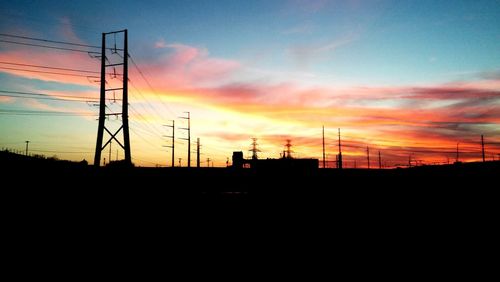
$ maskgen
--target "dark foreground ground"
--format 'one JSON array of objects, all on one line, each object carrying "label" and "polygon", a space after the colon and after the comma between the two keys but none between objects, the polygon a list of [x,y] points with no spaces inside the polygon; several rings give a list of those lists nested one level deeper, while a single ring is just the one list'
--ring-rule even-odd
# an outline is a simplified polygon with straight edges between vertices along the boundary
[{"label": "dark foreground ground", "polygon": [[[224,256],[228,259],[249,255],[259,261],[273,259],[264,254],[273,249],[282,256],[294,257],[299,252],[307,252],[306,261],[315,258],[324,263],[334,256],[344,263],[366,258],[369,265],[386,262],[385,273],[394,273],[395,269],[414,268],[406,273],[421,273],[423,263],[427,269],[438,269],[445,273],[461,273],[490,250],[495,238],[498,213],[500,162],[478,163],[436,167],[419,167],[410,169],[376,170],[258,171],[251,170],[166,168],[94,168],[83,164],[37,159],[32,159],[0,152],[0,202],[2,213],[3,244],[13,249],[9,256],[10,260],[32,258],[37,262],[45,261],[56,247],[59,257],[89,257],[107,266],[107,256],[97,255],[108,249],[111,255],[129,258],[131,253],[143,253],[133,258],[153,258],[143,252],[156,252],[154,264],[160,263],[157,257],[168,255],[174,247],[180,247],[188,262],[193,260],[192,249],[205,251],[204,263],[220,255],[221,248],[230,249]],[[489,268],[494,260],[481,260],[480,266]],[[482,272],[469,271],[473,278]],[[443,268],[450,263],[460,268]],[[410,264],[408,258],[419,262]],[[355,267],[352,274],[361,270]],[[72,259],[65,263],[72,266]]]},{"label": "dark foreground ground", "polygon": [[228,168],[127,168],[111,167],[97,168],[79,163],[28,158],[0,151],[1,190],[7,200],[12,196],[12,200],[28,203],[34,207],[43,207],[47,203],[65,206],[69,208],[79,206],[102,208],[139,207],[145,209],[158,209],[182,203],[188,204],[193,203],[210,206],[215,203],[233,205],[234,208],[264,204],[293,208],[310,207],[329,207],[353,211],[406,210],[411,209],[420,210],[458,207],[465,209],[469,206],[479,208],[487,208],[492,194],[499,188],[500,162],[474,163],[444,166],[425,166],[408,169],[376,170],[350,169],[340,170],[332,169],[321,169],[313,171],[281,171],[275,170],[256,171],[249,169],[235,170]]}]

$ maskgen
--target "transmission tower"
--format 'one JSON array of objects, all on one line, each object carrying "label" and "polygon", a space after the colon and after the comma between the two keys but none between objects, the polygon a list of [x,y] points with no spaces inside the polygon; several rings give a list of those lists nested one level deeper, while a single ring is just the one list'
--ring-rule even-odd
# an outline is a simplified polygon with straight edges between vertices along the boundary
[{"label": "transmission tower", "polygon": [[249,151],[253,152],[252,153],[252,160],[257,160],[258,158],[257,153],[261,151],[256,147],[258,146],[257,139],[258,138],[252,138],[252,147]]},{"label": "transmission tower", "polygon": [[[128,110],[128,34],[126,28],[125,30],[110,32],[102,34],[102,41],[100,58],[101,58],[100,96],[99,113],[99,119],[95,155],[94,162],[94,166],[100,167],[101,153],[112,140],[114,139],[119,146],[124,150],[125,162],[128,166],[132,164],[129,133]],[[106,94],[109,90],[115,93],[115,91],[122,91],[122,109],[121,113],[106,113]],[[123,82],[122,87],[116,88],[107,88],[106,73],[106,68],[112,67],[115,73],[116,67],[122,67]],[[121,115],[122,119],[122,125],[113,133],[106,127],[105,123],[106,117]],[[116,49],[116,35],[122,33],[124,38],[123,49]],[[115,43],[114,48],[106,48],[106,39],[108,35],[113,35],[115,39]],[[124,60],[118,63],[114,63],[110,60],[112,54],[116,54]],[[104,131],[108,132],[110,138],[103,146]],[[120,131],[123,131],[123,143],[118,140],[117,136]],[[106,56],[106,51],[110,51],[110,56]]]},{"label": "transmission tower", "polygon": [[285,144],[286,150],[286,158],[292,158],[291,154],[293,151],[291,149],[292,145],[291,143],[291,139],[287,139],[286,141],[287,143]]}]

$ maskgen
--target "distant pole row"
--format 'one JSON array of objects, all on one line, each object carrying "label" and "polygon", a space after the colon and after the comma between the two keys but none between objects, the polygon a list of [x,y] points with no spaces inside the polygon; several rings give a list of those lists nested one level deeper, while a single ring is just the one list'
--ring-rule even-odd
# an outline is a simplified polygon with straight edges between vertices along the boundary
[{"label": "distant pole row", "polygon": [[[190,124],[191,119],[190,112],[183,112],[187,115],[178,118],[187,120],[187,127],[179,127],[178,129],[187,131],[187,138],[180,137],[177,139],[185,140],[188,142],[187,157],[187,167],[190,168],[191,166],[191,122]],[[175,120],[172,120],[171,126],[170,124],[163,125],[172,129],[171,135],[164,135],[163,137],[171,138],[171,145],[164,145],[163,147],[171,148],[171,167],[175,167]],[[200,151],[201,145],[200,138],[197,138],[196,143],[196,167],[199,168],[200,166],[200,155],[201,155]],[[182,165],[182,158],[178,158],[178,166],[181,167]]]},{"label": "distant pole row", "polygon": [[[337,169],[342,169],[343,165],[341,146],[341,139],[340,128],[338,128],[338,153],[335,161]],[[325,129],[322,125],[322,160],[323,168],[326,168],[326,160],[325,139]],[[485,136],[481,135],[481,152],[482,162],[486,162],[484,137]],[[369,146],[366,146],[366,151],[367,169],[371,168],[370,154],[370,150]],[[412,161],[417,165],[423,161],[419,160],[412,160],[412,154],[410,152],[408,159],[408,167],[412,167]],[[456,151],[455,162],[458,163],[460,162],[460,153],[459,146],[460,142],[457,142],[456,147]],[[382,161],[381,152],[382,151],[378,150],[378,168],[381,169],[383,168]],[[356,159],[354,162],[354,168],[356,168]],[[499,155],[499,161],[500,159],[500,153]],[[495,159],[493,156],[493,160]]]}]

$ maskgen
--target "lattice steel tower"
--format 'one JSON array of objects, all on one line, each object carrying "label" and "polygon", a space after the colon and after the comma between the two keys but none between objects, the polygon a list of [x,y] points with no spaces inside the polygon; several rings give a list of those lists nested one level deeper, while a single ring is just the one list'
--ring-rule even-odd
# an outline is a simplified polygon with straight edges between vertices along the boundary
[{"label": "lattice steel tower", "polygon": [[[130,144],[128,116],[128,36],[126,28],[125,30],[110,32],[102,34],[102,43],[100,56],[101,60],[100,98],[99,111],[99,119],[96,146],[95,153],[94,166],[100,166],[101,153],[112,140],[114,139],[119,146],[124,150],[125,164],[131,165],[132,163]],[[106,94],[112,92],[114,96],[116,91],[122,91],[122,105],[121,112],[115,113],[116,112],[106,113]],[[107,87],[106,75],[108,67],[113,69],[114,78],[117,78],[116,69],[122,67],[122,74],[117,74],[122,77],[122,87]],[[121,115],[122,125],[113,133],[107,128],[105,122],[107,117],[112,116],[117,116]],[[116,35],[123,34],[124,43],[123,44],[123,49],[116,48]],[[107,36],[114,36],[114,47],[106,47],[106,42]],[[124,60],[121,62],[115,63],[111,61],[111,55],[115,55]],[[103,146],[104,130],[110,135],[109,139]],[[122,143],[117,136],[120,131],[124,132]],[[109,52],[109,58],[107,55]]]}]

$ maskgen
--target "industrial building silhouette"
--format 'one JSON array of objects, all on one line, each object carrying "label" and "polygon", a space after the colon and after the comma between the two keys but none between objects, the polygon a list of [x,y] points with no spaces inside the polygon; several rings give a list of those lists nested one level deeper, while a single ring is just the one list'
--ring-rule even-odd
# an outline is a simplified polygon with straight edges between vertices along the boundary
[{"label": "industrial building silhouette", "polygon": [[241,151],[233,152],[232,159],[232,167],[236,169],[249,168],[257,170],[281,170],[304,171],[313,171],[318,170],[319,164],[319,160],[312,158],[295,158],[284,156],[278,159],[274,159],[270,158],[262,159],[254,158],[248,159],[244,159],[242,150]]}]

